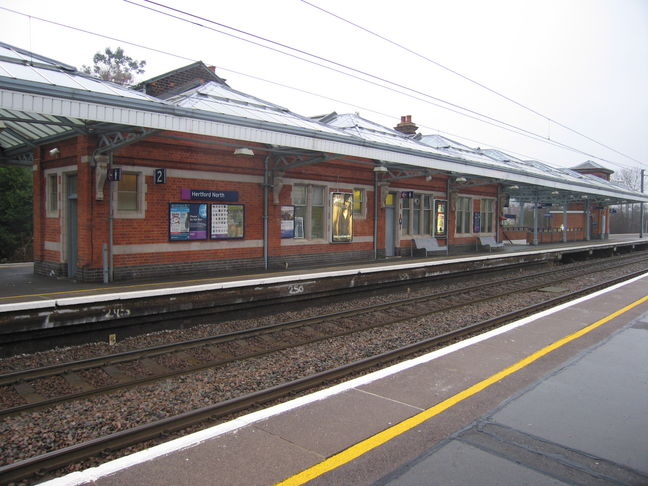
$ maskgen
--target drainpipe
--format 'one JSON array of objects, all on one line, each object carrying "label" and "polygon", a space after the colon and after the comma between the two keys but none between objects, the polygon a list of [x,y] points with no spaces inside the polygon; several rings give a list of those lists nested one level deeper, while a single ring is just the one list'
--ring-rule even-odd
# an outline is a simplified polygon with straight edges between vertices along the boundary
[{"label": "drainpipe", "polygon": [[495,239],[498,243],[502,241],[500,234],[500,217],[501,209],[500,205],[501,199],[501,186],[499,183],[497,186],[497,194],[495,212],[495,225],[496,235]]},{"label": "drainpipe", "polygon": [[113,161],[113,151],[108,151],[108,178],[108,219],[109,223],[108,240],[108,279],[111,283],[114,279],[113,248],[113,192],[112,173],[111,173]]},{"label": "drainpipe", "polygon": [[378,172],[374,172],[374,210],[373,233],[373,242],[374,260],[377,260],[378,248],[377,249],[378,231],[378,210],[379,206],[378,199],[379,201],[378,186]]},{"label": "drainpipe", "polygon": [[533,231],[533,245],[536,246],[538,245],[538,207],[539,203],[537,197],[534,202],[533,217],[533,222],[534,226]]},{"label": "drainpipe", "polygon": [[[450,214],[452,214],[451,207],[451,186],[450,177],[448,177],[446,183],[446,197],[445,220],[446,246],[446,254],[449,254],[450,244],[450,232],[449,228],[450,224]],[[456,214],[454,214],[455,222],[456,220]],[[436,213],[435,216],[436,219]]]},{"label": "drainpipe", "polygon": [[591,239],[591,216],[590,203],[590,199],[588,198],[585,202],[585,210],[586,232],[586,241],[590,241]]},{"label": "drainpipe", "polygon": [[565,197],[563,204],[563,210],[562,227],[563,225],[562,232],[562,240],[565,244],[567,241],[567,212],[568,202],[566,198]]},{"label": "drainpipe", "polygon": [[[640,228],[639,237],[643,239],[644,233],[645,218],[644,211],[644,204],[642,201],[640,204]],[[641,193],[644,193],[644,185],[645,169],[641,169],[640,174],[641,179],[640,181],[640,185]]]},{"label": "drainpipe", "polygon": [[269,244],[268,239],[268,223],[269,215],[268,217],[269,209],[268,199],[269,179],[269,173],[268,164],[270,155],[267,155],[264,160],[264,170],[263,193],[263,247],[264,269],[268,270],[269,266],[268,255],[268,248]]}]

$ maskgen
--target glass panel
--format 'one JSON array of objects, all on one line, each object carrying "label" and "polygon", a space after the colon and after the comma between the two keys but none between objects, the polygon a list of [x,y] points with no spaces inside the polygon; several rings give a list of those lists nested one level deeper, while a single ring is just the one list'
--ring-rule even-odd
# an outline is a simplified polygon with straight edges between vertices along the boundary
[{"label": "glass panel", "polygon": [[312,189],[312,205],[315,206],[323,206],[324,204],[323,187],[313,186]]},{"label": "glass panel", "polygon": [[118,210],[137,210],[137,193],[129,193],[123,192],[119,194],[118,205]]},{"label": "glass panel", "polygon": [[305,238],[305,226],[306,206],[296,206],[295,209],[295,219],[294,238]]},{"label": "glass panel", "polygon": [[421,195],[416,195],[413,200],[412,228],[413,230],[412,234],[420,234],[420,228],[421,206]]},{"label": "glass panel", "polygon": [[294,185],[292,189],[292,194],[293,204],[298,205],[307,205],[306,192],[306,186],[302,185]]},{"label": "glass panel", "polygon": [[410,234],[410,213],[411,215],[410,206],[410,199],[402,199],[402,232],[407,235]]},{"label": "glass panel", "polygon": [[57,175],[51,175],[48,177],[49,193],[49,211],[57,211],[58,207],[58,194]]},{"label": "glass panel", "polygon": [[353,194],[353,213],[356,214],[361,214],[363,209],[362,207],[364,200],[364,190],[358,189],[354,189]]},{"label": "glass panel", "polygon": [[311,238],[324,238],[324,207],[313,207],[311,215]]},{"label": "glass panel", "polygon": [[117,210],[138,210],[138,178],[137,174],[122,174],[122,178],[118,183]]},{"label": "glass panel", "polygon": [[122,174],[122,177],[118,184],[119,184],[119,191],[128,191],[137,192],[137,174]]}]

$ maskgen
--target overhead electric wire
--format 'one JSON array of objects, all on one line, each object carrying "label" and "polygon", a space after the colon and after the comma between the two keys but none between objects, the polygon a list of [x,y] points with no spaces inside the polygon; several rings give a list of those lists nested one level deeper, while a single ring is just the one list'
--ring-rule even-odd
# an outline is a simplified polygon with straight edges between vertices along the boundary
[{"label": "overhead electric wire", "polygon": [[301,2],[357,28],[410,53],[441,68],[502,98],[562,128],[580,136],[622,156],[639,163],[643,163],[642,162],[609,146],[582,133],[541,113],[536,110],[477,81],[432,59],[386,37],[327,10],[306,0],[300,0]]},{"label": "overhead electric wire", "polygon": [[466,112],[464,113],[451,108],[428,101],[378,83],[319,63],[248,39],[201,24],[195,21],[152,8],[130,0],[123,0],[127,3],[207,29],[298,59],[383,88],[453,112],[502,129],[568,150],[615,165],[621,165],[606,159],[554,140],[548,139],[541,135],[503,121],[433,96],[406,86],[328,59],[288,45],[265,38],[219,22],[150,0],[140,0],[177,13],[190,17],[272,44],[331,64],[398,87],[438,101]]},{"label": "overhead electric wire", "polygon": [[[250,37],[305,55],[347,70],[397,87],[453,107],[453,109],[434,103],[429,104],[466,116],[470,116],[457,110],[462,110],[473,115],[472,119],[480,120],[474,116],[483,118],[490,121],[530,135],[545,140],[547,139],[541,135],[456,104],[404,85],[381,77],[294,47],[218,22],[151,0],[140,0],[165,9],[225,28]],[[405,95],[410,96],[402,92],[360,77],[286,52],[225,32],[205,26],[196,22],[145,6],[132,0],[124,0],[125,2],[174,18],[254,44],[334,71]],[[420,101],[428,102],[415,97]],[[479,121],[489,123],[484,120]]]},{"label": "overhead electric wire", "polygon": [[[547,140],[545,137],[495,119],[493,123],[462,112],[417,97],[363,78],[347,73],[338,70],[304,58],[246,39],[173,15],[127,0],[123,0],[128,3],[186,22],[250,43],[319,66],[354,78],[400,94],[453,112],[466,117],[471,118],[480,122],[489,124],[501,129],[507,130],[513,133],[520,135],[570,151],[580,153],[589,157],[593,158],[623,167],[622,165],[598,156],[583,151],[574,147],[552,140]],[[140,48],[194,62],[194,59],[181,55],[172,53],[155,48],[105,35],[31,15],[0,6],[0,9],[48,23],[69,29],[120,42]],[[280,86],[289,89],[303,92],[307,94],[353,106],[385,116],[394,118],[393,116],[352,104],[343,100],[339,100],[286,85],[222,67],[218,67],[221,69],[262,81]],[[476,141],[469,138],[457,135],[450,134],[448,135],[453,136],[470,141]],[[319,57],[310,54],[304,51],[300,51],[307,55],[314,57]],[[447,133],[434,128],[428,127],[441,133]],[[435,98],[422,92],[422,95],[435,99]],[[327,62],[338,64],[338,63],[321,58]],[[499,123],[510,126],[510,128],[496,124]],[[212,22],[218,25],[223,25],[213,21],[205,20],[208,22]],[[416,91],[404,86],[402,87],[410,91]],[[262,38],[253,34],[244,33],[252,36]],[[396,84],[386,80],[382,81],[392,84]],[[286,46],[287,49],[299,50]],[[475,112],[478,116],[486,116]],[[238,30],[226,26],[224,27],[239,31]],[[149,2],[158,5],[162,5],[155,2]],[[458,107],[465,110],[472,111],[462,108],[464,107]],[[368,76],[375,77],[375,76],[368,74]],[[444,100],[439,100],[447,104]],[[191,16],[192,14],[184,13]]]},{"label": "overhead electric wire", "polygon": [[[34,19],[61,27],[81,32],[95,36],[131,45],[140,48],[166,55],[171,55],[178,58],[194,62],[197,60],[175,54],[171,54],[162,50],[150,47],[102,34],[86,30],[81,28],[68,25],[51,20],[46,19],[14,10],[6,7],[0,6],[0,9],[19,15],[25,16],[30,19]],[[31,35],[30,40],[31,42]]]}]

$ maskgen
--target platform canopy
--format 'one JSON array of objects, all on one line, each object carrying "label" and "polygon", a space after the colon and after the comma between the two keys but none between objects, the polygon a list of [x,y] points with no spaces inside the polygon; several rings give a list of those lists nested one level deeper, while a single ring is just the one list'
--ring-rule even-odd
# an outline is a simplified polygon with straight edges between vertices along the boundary
[{"label": "platform canopy", "polygon": [[164,100],[81,73],[74,67],[0,42],[0,165],[31,165],[35,147],[84,134],[98,136],[98,149],[115,150],[121,145],[153,133],[178,132],[187,137],[229,139],[242,146],[262,144],[268,151],[280,154],[310,154],[313,161],[335,158],[362,158],[387,171],[381,178],[396,179],[444,174],[450,176],[453,184],[466,186],[501,183],[506,193],[521,201],[558,202],[591,199],[604,206],[628,202],[648,202],[648,196],[594,176],[581,174],[567,169],[559,169],[534,161],[524,161],[495,150],[474,149],[438,136],[406,135],[366,120],[357,115],[338,115],[334,113],[325,117],[309,118],[231,88],[224,82],[212,81]]}]

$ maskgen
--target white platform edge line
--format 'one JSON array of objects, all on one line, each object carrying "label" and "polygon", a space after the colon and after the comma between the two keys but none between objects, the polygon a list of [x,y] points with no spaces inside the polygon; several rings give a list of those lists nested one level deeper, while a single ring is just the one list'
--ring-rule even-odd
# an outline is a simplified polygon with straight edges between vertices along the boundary
[{"label": "white platform edge line", "polygon": [[62,477],[39,483],[43,486],[78,486],[84,483],[90,482],[147,461],[187,448],[195,446],[205,441],[265,419],[329,397],[392,375],[420,364],[425,363],[523,326],[538,319],[542,318],[648,277],[648,273],[588,295],[532,315],[496,329],[435,351],[430,353],[354,379],[314,393],[240,417],[232,421],[214,426],[145,450],[134,453],[86,470],[74,472]]}]

